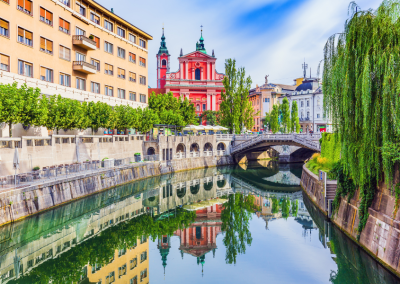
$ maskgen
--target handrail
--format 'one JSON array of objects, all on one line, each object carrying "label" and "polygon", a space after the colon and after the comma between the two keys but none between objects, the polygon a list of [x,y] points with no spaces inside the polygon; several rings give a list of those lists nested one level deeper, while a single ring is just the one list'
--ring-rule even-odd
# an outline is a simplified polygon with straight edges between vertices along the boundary
[{"label": "handrail", "polygon": [[73,40],[78,40],[87,41],[91,44],[96,46],[96,42],[93,40],[85,36],[81,35],[73,35]]}]

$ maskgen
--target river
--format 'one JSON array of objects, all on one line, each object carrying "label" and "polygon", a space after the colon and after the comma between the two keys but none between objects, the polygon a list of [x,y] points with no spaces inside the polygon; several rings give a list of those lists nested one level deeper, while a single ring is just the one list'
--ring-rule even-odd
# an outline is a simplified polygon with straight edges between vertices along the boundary
[{"label": "river", "polygon": [[322,215],[303,194],[299,185],[302,170],[301,165],[281,165],[271,161],[259,161],[247,165],[213,168],[183,172],[146,179],[105,191],[5,226],[0,227],[0,271],[1,283],[94,283],[100,284],[121,283],[287,283],[380,283],[399,283],[399,279],[384,268],[348,238]]}]

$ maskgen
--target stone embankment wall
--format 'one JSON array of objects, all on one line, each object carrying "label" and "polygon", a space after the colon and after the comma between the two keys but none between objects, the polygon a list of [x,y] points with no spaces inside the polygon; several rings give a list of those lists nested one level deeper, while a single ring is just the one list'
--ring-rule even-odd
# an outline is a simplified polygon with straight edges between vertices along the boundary
[{"label": "stone embankment wall", "polygon": [[[342,198],[339,209],[332,217],[332,222],[336,225],[359,245],[391,271],[400,276],[400,213],[396,204],[396,199],[393,193],[382,180],[379,185],[375,194],[371,207],[368,209],[369,215],[366,226],[361,233],[359,242],[357,240],[359,220],[358,212],[361,200],[359,191],[358,189],[348,203],[347,198]],[[304,165],[303,169],[301,186],[308,196],[321,211],[326,214],[321,200],[324,195],[322,184],[318,181],[318,177],[310,172]],[[400,182],[399,166],[396,165],[393,183],[396,184]]]},{"label": "stone embankment wall", "polygon": [[178,160],[163,167],[159,167],[160,162],[148,163],[139,163],[112,169],[107,169],[95,173],[72,177],[61,180],[47,182],[41,185],[32,186],[27,188],[12,190],[0,194],[0,225],[5,224],[72,201],[110,188],[137,180],[167,173],[198,168],[204,168],[222,165],[232,164],[233,160],[229,155],[222,157],[204,157]]}]

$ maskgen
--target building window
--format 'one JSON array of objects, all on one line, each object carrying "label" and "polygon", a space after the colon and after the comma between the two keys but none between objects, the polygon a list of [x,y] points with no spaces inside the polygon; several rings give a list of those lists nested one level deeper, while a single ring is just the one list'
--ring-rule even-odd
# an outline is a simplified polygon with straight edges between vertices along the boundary
[{"label": "building window", "polygon": [[118,274],[119,278],[120,278],[125,275],[126,275],[126,264],[122,265],[122,266],[118,268]]},{"label": "building window", "polygon": [[140,80],[139,83],[143,85],[146,85],[146,77],[142,76],[140,76]]},{"label": "building window", "polygon": [[129,53],[129,61],[133,63],[136,63],[136,55],[130,52]]},{"label": "building window", "polygon": [[53,13],[52,13],[45,9],[41,7],[40,8],[40,21],[45,22],[47,24],[52,26],[53,24]]},{"label": "building window", "polygon": [[146,59],[141,57],[140,58],[139,65],[145,67],[146,67]]},{"label": "building window", "polygon": [[60,73],[60,79],[59,84],[66,87],[71,87],[71,79],[70,75],[64,74],[65,73]]},{"label": "building window", "polygon": [[307,115],[307,119],[311,118],[310,117],[310,112],[308,110]]},{"label": "building window", "polygon": [[49,40],[42,37],[40,37],[40,51],[47,52],[45,53],[53,54],[53,42]]},{"label": "building window", "polygon": [[100,17],[93,12],[90,12],[90,20],[95,23],[99,25],[100,23]]},{"label": "building window", "polygon": [[85,36],[86,32],[84,30],[77,27],[76,28],[76,35],[80,35]]},{"label": "building window", "polygon": [[142,253],[141,252],[140,260],[141,258],[140,263],[141,263],[145,261],[146,259],[147,261],[147,251],[146,251]]},{"label": "building window", "polygon": [[86,90],[86,80],[80,78],[76,78],[76,88],[82,90]]},{"label": "building window", "polygon": [[6,71],[8,72],[10,71],[9,66],[10,61],[10,57],[2,54],[0,54],[0,70]]},{"label": "building window", "polygon": [[118,89],[118,98],[123,99],[125,99],[125,90],[121,89]]},{"label": "building window", "polygon": [[40,67],[40,80],[48,82],[53,82],[53,70],[43,67]]},{"label": "building window", "polygon": [[166,65],[166,60],[164,58],[162,61],[162,67],[165,67]]},{"label": "building window", "polygon": [[129,72],[129,81],[132,82],[136,82],[136,74],[132,72]]},{"label": "building window", "polygon": [[129,41],[133,42],[131,43],[136,43],[136,36],[130,33],[129,36]]},{"label": "building window", "polygon": [[139,42],[141,44],[139,44],[142,48],[146,48],[146,42],[144,40],[140,39]]},{"label": "building window", "polygon": [[97,71],[100,71],[100,61],[97,60],[92,58],[91,60],[91,64],[95,66]]},{"label": "building window", "polygon": [[147,269],[146,269],[142,271],[141,271],[140,276],[140,280],[142,283],[143,279],[145,279],[147,276]]},{"label": "building window", "polygon": [[195,80],[201,80],[201,72],[199,68],[198,67],[195,71]]},{"label": "building window", "polygon": [[138,283],[137,276],[133,277],[131,280],[130,278],[130,283],[128,284],[137,284]]},{"label": "building window", "polygon": [[136,93],[130,92],[129,93],[129,100],[134,101],[136,101]]},{"label": "building window", "polygon": [[93,37],[93,41],[97,42],[96,43],[96,46],[99,50],[100,48],[100,38],[93,35],[90,35]]},{"label": "building window", "polygon": [[70,34],[70,23],[61,18],[59,18],[59,30],[67,34]]},{"label": "building window", "polygon": [[118,52],[117,56],[121,58],[125,59],[125,49],[123,49],[119,47],[118,48]]},{"label": "building window", "polygon": [[125,70],[120,68],[118,68],[117,73],[118,71],[117,76],[118,78],[125,79]]},{"label": "building window", "polygon": [[317,114],[317,118],[320,118],[320,114]]},{"label": "building window", "polygon": [[200,105],[198,104],[197,103],[196,110],[197,111],[199,112],[200,110]]},{"label": "building window", "polygon": [[26,30],[22,28],[18,27],[18,41],[23,44],[25,44],[29,46],[33,46],[33,33]]},{"label": "building window", "polygon": [[9,37],[9,22],[4,20],[0,18],[0,35],[7,37]]},{"label": "building window", "polygon": [[91,82],[91,92],[94,93],[100,94],[100,85],[99,83]]},{"label": "building window", "polygon": [[125,30],[119,27],[117,27],[117,34],[123,38],[125,38],[125,32],[126,34]]},{"label": "building window", "polygon": [[112,272],[110,272],[108,276],[107,274],[105,281],[106,281],[106,284],[110,284],[114,282],[115,282],[115,275],[114,271]]},{"label": "building window", "polygon": [[307,100],[307,107],[309,107],[309,100]]},{"label": "building window", "polygon": [[304,103],[305,102],[301,101],[301,107],[304,107]]},{"label": "building window", "polygon": [[82,3],[76,2],[76,9],[79,14],[85,17],[86,17],[86,8]]},{"label": "building window", "polygon": [[146,103],[146,95],[142,94],[140,94],[140,102],[142,103]]},{"label": "building window", "polygon": [[303,118],[304,117],[303,110],[301,113],[301,118]]},{"label": "building window", "polygon": [[78,52],[76,52],[76,61],[83,62],[87,61],[86,60],[86,56],[85,55]]},{"label": "building window", "polygon": [[113,87],[107,86],[105,86],[105,95],[108,96],[113,97]]},{"label": "building window", "polygon": [[18,62],[18,74],[29,77],[33,77],[33,67],[31,63],[28,63],[24,61],[20,60]]},{"label": "building window", "polygon": [[113,44],[109,43],[110,42],[105,42],[104,46],[105,52],[107,52],[112,54],[113,52]]},{"label": "building window", "polygon": [[320,100],[318,98],[317,102],[317,106],[320,106]]},{"label": "building window", "polygon": [[203,104],[203,111],[207,110],[206,109],[206,104]]},{"label": "building window", "polygon": [[104,28],[112,32],[113,32],[113,24],[110,22],[106,20],[104,20]]},{"label": "building window", "polygon": [[32,15],[32,1],[26,0],[18,0],[17,9],[29,15]]},{"label": "building window", "polygon": [[113,75],[113,66],[109,64],[106,63],[105,66],[105,74],[112,75]]},{"label": "building window", "polygon": [[59,47],[59,58],[69,61],[71,60],[71,50],[68,48],[61,45]]}]

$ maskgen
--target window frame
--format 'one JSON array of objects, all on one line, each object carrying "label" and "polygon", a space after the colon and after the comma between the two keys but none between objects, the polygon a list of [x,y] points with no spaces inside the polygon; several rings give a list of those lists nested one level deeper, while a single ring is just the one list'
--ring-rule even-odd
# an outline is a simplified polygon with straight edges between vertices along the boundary
[{"label": "window frame", "polygon": [[50,83],[54,83],[54,69],[46,67],[47,66],[39,65],[41,71],[41,68],[43,68],[51,71],[52,73],[51,77],[52,75],[51,81],[43,80],[41,77],[40,79],[41,75],[39,75],[39,79],[42,81],[44,81]]},{"label": "window frame", "polygon": [[[7,54],[4,53],[0,53],[0,71],[3,71],[10,72],[11,68],[11,56]],[[8,70],[5,70],[1,68],[1,57],[3,56],[8,57]]]},{"label": "window frame", "polygon": [[[146,103],[147,99],[146,100],[146,95],[144,94],[139,94],[140,98],[140,102],[142,103]],[[144,101],[142,101],[142,98],[144,98]]]},{"label": "window frame", "polygon": [[[146,45],[146,41],[140,38],[139,39],[139,46],[145,49],[146,49],[147,43]],[[143,42],[143,46],[142,44]]]},{"label": "window frame", "polygon": [[[58,29],[59,31],[65,33],[63,34],[71,35],[71,27],[71,23],[63,18],[59,17],[59,27]],[[65,22],[69,24],[69,27],[70,29],[66,32],[63,30],[64,28],[60,27],[60,19]],[[63,28],[61,29],[59,28]]]},{"label": "window frame", "polygon": [[[81,3],[83,2],[80,2],[76,1],[75,4],[80,7],[79,9],[80,11],[78,12],[79,11],[74,11],[76,12],[80,15],[86,18],[87,18],[87,13],[88,7],[83,4]],[[81,13],[81,9],[84,9],[84,13],[85,11],[84,15]]]},{"label": "window frame", "polygon": [[[123,27],[117,26],[117,35],[125,39],[126,39],[126,29],[121,28]],[[119,32],[120,30],[123,31],[124,36],[120,35]]]},{"label": "window frame", "polygon": [[[124,89],[118,88],[117,91],[117,97],[120,99],[126,99],[126,90]],[[120,95],[120,91],[123,91],[124,92],[123,97]]]},{"label": "window frame", "polygon": [[83,80],[84,82],[84,89],[78,88],[76,83],[75,90],[76,89],[83,91],[86,91],[86,79],[82,78],[83,77],[76,76],[75,84],[76,82],[77,83],[78,78],[79,80]]},{"label": "window frame", "polygon": [[[129,52],[128,57],[128,61],[132,63],[136,64],[136,57],[137,55],[135,53],[131,52]],[[134,55],[135,57],[134,61],[132,57],[132,61],[131,59],[131,55]]]},{"label": "window frame", "polygon": [[91,57],[90,59],[90,63],[95,66],[97,67],[97,65],[92,63],[93,60],[98,61],[98,68],[95,69],[98,71],[100,71],[101,67],[100,68],[101,64],[101,61],[95,58]]},{"label": "window frame", "polygon": [[[101,84],[97,82],[93,81],[90,81],[90,92],[97,94],[101,94]],[[98,84],[98,92],[94,92],[92,88],[92,84]]]},{"label": "window frame", "polygon": [[[34,39],[33,39],[34,37],[33,32],[24,28],[20,26],[17,26],[17,42],[26,46],[33,48],[34,46]],[[19,41],[19,36],[18,31],[20,27],[23,31],[24,29],[24,39],[26,39],[25,32],[27,31],[31,33],[32,35],[32,41],[31,39],[32,44],[31,45],[27,44],[24,42]]]},{"label": "window frame", "polygon": [[[104,23],[103,26],[107,31],[114,32],[114,23],[113,23],[110,21],[106,19],[104,19]],[[112,28],[110,29],[106,27],[106,22],[111,25]]]},{"label": "window frame", "polygon": [[[146,59],[143,57],[139,57],[139,66],[146,67]],[[144,63],[142,63],[142,60],[144,60]]]},{"label": "window frame", "polygon": [[2,28],[0,26],[0,29],[2,29],[6,31],[6,35],[0,34],[0,36],[5,37],[9,39],[10,39],[10,22],[4,19],[5,18],[0,18],[0,20],[2,20],[8,24],[8,29]]},{"label": "window frame", "polygon": [[[146,84],[147,81],[145,76],[141,75],[139,75],[139,84],[143,85],[147,85]],[[142,79],[144,79],[144,83],[143,84]]]},{"label": "window frame", "polygon": [[[31,78],[34,78],[34,66],[33,62],[28,61],[24,60],[18,58],[17,61],[18,59],[17,63],[18,61],[18,73],[19,75]],[[31,65],[31,72],[32,72],[31,76],[28,76],[24,74],[20,74],[19,69],[19,63],[20,61],[24,63],[27,63]],[[25,72],[25,67],[24,70]]]},{"label": "window frame", "polygon": [[[46,8],[42,6],[39,6],[39,21],[48,25],[52,27],[53,27],[54,21],[54,13],[49,10]],[[52,20],[50,24],[46,22],[46,20],[47,12],[51,14],[52,16]],[[45,11],[45,15],[44,20],[41,19],[40,10],[41,9],[43,9]]]},{"label": "window frame", "polygon": [[[117,47],[117,57],[124,59],[126,59],[126,51],[125,49],[118,46]],[[123,56],[120,56],[120,51],[123,52]]]},{"label": "window frame", "polygon": [[76,25],[75,28],[75,35],[78,35],[77,30],[78,29],[82,31],[83,31],[83,36],[87,37],[86,36],[86,30],[82,29],[80,26]]},{"label": "window frame", "polygon": [[[136,99],[136,92],[131,92],[130,90],[129,95],[129,100],[132,101],[136,101],[134,102],[138,101]],[[135,96],[134,97],[134,99],[132,99],[131,95]]]},{"label": "window frame", "polygon": [[[72,58],[71,54],[72,55],[71,49],[63,45],[59,44],[59,58],[65,60],[69,62],[71,62],[71,56]],[[69,52],[69,60],[65,58],[61,57],[60,58],[61,53],[60,51],[60,47],[62,47],[69,50],[70,54]]]},{"label": "window frame", "polygon": [[[66,87],[71,87],[72,83],[72,75],[67,73],[61,72],[59,72],[59,85]],[[60,78],[61,74],[65,76],[69,76],[70,80],[69,82],[69,86],[64,85],[60,83]]]},{"label": "window frame", "polygon": [[[117,78],[125,80],[126,78],[126,69],[125,69],[118,67],[117,68]],[[121,74],[121,76],[118,74],[121,69],[124,73],[123,77],[124,76],[123,78]]]},{"label": "window frame", "polygon": [[[137,81],[136,76],[137,78],[137,74],[133,72],[129,71],[128,70],[129,74],[129,79],[128,78],[129,82],[136,83]],[[130,75],[133,74],[135,75],[135,78],[131,80],[131,76]]]},{"label": "window frame", "polygon": [[[114,91],[113,93],[114,88],[113,86],[105,85],[104,84],[104,88],[105,92],[104,91],[105,96],[114,97]],[[109,91],[111,90],[112,92],[112,96],[109,95]],[[106,93],[106,88],[108,89]]]},{"label": "window frame", "polygon": [[41,50],[41,48],[39,45],[39,51],[43,52],[50,55],[54,55],[54,41],[51,40],[43,36],[40,36],[40,41],[43,38],[45,41],[45,46],[47,47],[47,41],[51,42],[52,44],[52,51],[51,53],[47,52],[47,49],[45,50]]},{"label": "window frame", "polygon": [[[114,66],[112,64],[106,63],[105,64],[105,69],[104,67],[105,73],[104,74],[112,76],[114,75]],[[106,66],[107,65],[108,65],[112,67],[112,74],[106,73],[106,70],[107,70],[108,73],[108,69],[106,69]]]},{"label": "window frame", "polygon": [[[104,50],[105,52],[113,55],[113,50],[114,52],[113,46],[115,46],[111,43],[105,40],[104,43]],[[110,52],[109,53],[108,48],[106,51],[106,46],[109,46],[107,45],[111,45],[111,47],[112,51]]]},{"label": "window frame", "polygon": [[[137,40],[137,36],[132,33],[128,33],[128,41],[130,41],[132,43],[136,44]],[[130,39],[132,35],[133,38],[134,36],[134,41],[133,41]]]},{"label": "window frame", "polygon": [[[89,20],[94,23],[98,25],[100,25],[101,21],[101,16],[95,12],[91,10],[89,10],[89,16],[90,14]],[[95,16],[99,17],[99,21],[98,23],[93,20],[92,19],[92,14]]]},{"label": "window frame", "polygon": [[[17,9],[18,10],[24,13],[33,17],[33,1],[29,0],[23,0],[24,6],[24,7],[22,7],[18,5],[18,1],[16,1]],[[25,9],[25,8],[26,1],[31,2],[31,11],[27,12],[29,11]],[[18,8],[20,7],[23,9]]]},{"label": "window frame", "polygon": [[[94,37],[95,38],[92,40],[96,42],[96,45],[97,49],[100,49],[100,40],[101,42],[100,38],[93,34],[91,34],[89,35]],[[96,40],[95,40],[97,37],[98,41],[98,42]],[[97,42],[98,44],[98,45],[97,47]]]}]

